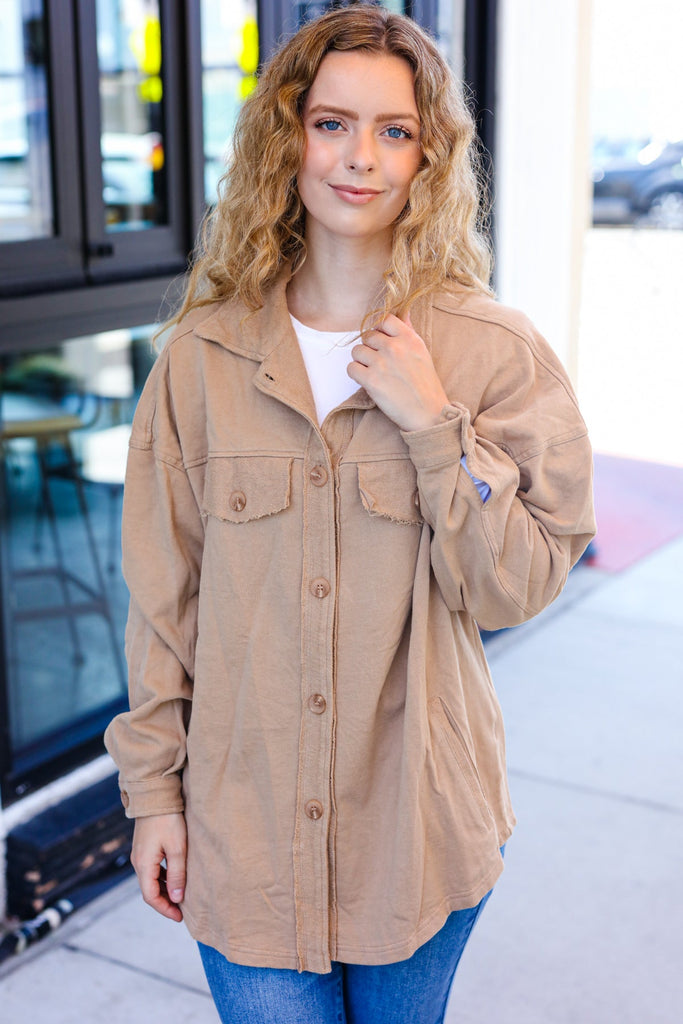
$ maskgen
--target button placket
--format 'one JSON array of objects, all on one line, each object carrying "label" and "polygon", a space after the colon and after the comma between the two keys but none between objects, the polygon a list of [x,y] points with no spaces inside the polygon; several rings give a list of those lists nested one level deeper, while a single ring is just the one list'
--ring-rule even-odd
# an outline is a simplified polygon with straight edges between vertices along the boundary
[{"label": "button placket", "polygon": [[302,613],[301,727],[299,753],[298,821],[294,865],[296,900],[297,946],[300,969],[328,970],[331,951],[329,943],[329,901],[330,883],[329,832],[333,805],[330,793],[333,718],[329,702],[333,687],[334,598],[336,555],[335,493],[325,451],[320,449],[318,437],[312,433],[310,449],[303,465],[304,524],[303,539],[303,559],[304,583]]}]

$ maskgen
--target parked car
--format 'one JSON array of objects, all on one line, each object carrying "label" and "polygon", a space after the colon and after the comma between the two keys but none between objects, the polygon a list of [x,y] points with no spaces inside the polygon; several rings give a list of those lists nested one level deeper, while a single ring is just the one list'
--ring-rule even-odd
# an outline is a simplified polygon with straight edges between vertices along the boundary
[{"label": "parked car", "polygon": [[600,140],[593,149],[593,224],[641,224],[656,227],[683,229],[683,140],[668,142],[641,140],[614,141]]}]

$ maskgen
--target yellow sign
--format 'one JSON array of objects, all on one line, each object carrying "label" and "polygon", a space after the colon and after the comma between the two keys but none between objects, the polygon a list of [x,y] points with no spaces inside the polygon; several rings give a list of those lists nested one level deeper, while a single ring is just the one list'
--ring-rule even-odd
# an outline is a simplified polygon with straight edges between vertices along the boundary
[{"label": "yellow sign", "polygon": [[239,91],[240,99],[244,100],[255,88],[257,83],[256,72],[258,68],[259,52],[258,28],[256,18],[248,17],[243,24],[242,33],[242,46],[238,59],[238,63],[243,75],[240,82]]},{"label": "yellow sign", "polygon": [[162,80],[160,76],[162,58],[161,35],[159,18],[149,16],[144,19],[142,26],[131,33],[129,41],[130,48],[136,59],[141,72],[147,76],[140,83],[138,87],[138,94],[143,102],[152,103],[161,103],[163,92]]}]

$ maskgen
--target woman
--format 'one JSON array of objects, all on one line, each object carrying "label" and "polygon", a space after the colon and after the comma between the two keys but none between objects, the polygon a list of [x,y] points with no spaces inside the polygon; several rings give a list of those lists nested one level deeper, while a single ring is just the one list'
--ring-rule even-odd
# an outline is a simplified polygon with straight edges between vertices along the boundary
[{"label": "woman", "polygon": [[151,372],[133,426],[124,510],[124,571],[132,594],[127,638],[132,710],[113,721],[105,739],[120,769],[123,802],[136,821],[133,859],[145,900],[171,920],[185,919],[199,946],[214,997],[223,1021],[433,1022],[442,1020],[450,984],[469,932],[502,867],[501,851],[515,824],[506,784],[502,722],[478,631],[520,624],[554,600],[593,532],[590,448],[571,387],[551,350],[524,317],[495,303],[488,289],[488,252],[477,230],[478,200],[471,117],[435,45],[413,22],[375,7],[361,5],[330,13],[304,27],[273,57],[240,115],[231,162],[173,333]]}]

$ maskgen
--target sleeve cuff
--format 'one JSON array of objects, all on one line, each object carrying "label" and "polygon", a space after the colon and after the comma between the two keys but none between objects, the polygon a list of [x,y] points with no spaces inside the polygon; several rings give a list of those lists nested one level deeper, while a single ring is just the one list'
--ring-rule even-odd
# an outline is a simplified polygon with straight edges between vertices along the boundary
[{"label": "sleeve cuff", "polygon": [[128,818],[144,817],[161,814],[180,813],[184,812],[181,778],[177,772],[170,775],[140,782],[127,781],[123,779],[119,780],[121,800]]},{"label": "sleeve cuff", "polygon": [[470,454],[474,450],[475,438],[474,431],[471,425],[469,410],[458,403],[450,403],[442,410],[440,422],[432,426],[415,431],[402,431],[401,435],[408,446],[411,458],[416,468],[428,468],[442,464],[459,461],[462,457]]}]

